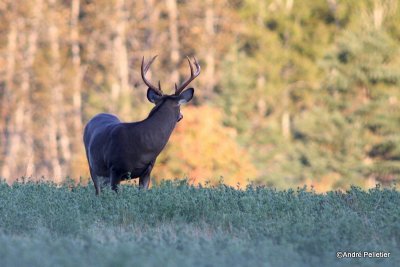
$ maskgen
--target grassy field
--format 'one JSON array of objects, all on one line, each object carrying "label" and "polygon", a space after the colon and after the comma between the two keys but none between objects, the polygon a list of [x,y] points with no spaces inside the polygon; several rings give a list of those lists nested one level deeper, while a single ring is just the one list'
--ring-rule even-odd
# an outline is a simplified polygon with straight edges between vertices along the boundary
[{"label": "grassy field", "polygon": [[[57,187],[48,183],[17,183],[12,186],[0,182],[0,266],[197,266],[392,266],[400,266],[400,192],[395,190],[378,188],[367,191],[354,188],[346,192],[332,192],[322,195],[313,193],[303,189],[287,191],[250,187],[245,190],[237,190],[222,185],[214,188],[201,188],[189,186],[183,181],[164,183],[147,191],[140,191],[132,186],[123,186],[118,194],[108,191],[99,197],[95,197],[93,186]],[[337,251],[356,252],[390,252],[390,258],[336,258]]]}]

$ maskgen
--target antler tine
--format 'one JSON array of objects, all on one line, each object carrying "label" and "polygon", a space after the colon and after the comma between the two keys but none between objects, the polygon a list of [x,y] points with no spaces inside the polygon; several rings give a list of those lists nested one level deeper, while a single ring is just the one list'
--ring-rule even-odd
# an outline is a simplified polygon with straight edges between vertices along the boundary
[{"label": "antler tine", "polygon": [[155,56],[146,64],[145,69],[145,73],[147,73],[147,72],[155,59],[159,56],[157,55]]},{"label": "antler tine", "polygon": [[153,57],[148,63],[144,65],[144,55],[142,59],[141,70],[141,75],[144,82],[147,86],[155,91],[161,95],[163,95],[163,93],[161,89],[161,85],[159,80],[158,87],[158,88],[151,84],[151,82],[147,80],[147,79],[145,76],[151,65],[155,59],[156,59],[157,55]]},{"label": "antler tine", "polygon": [[191,62],[189,57],[187,55],[186,57],[187,59],[190,67],[191,75],[192,77],[193,75],[193,69],[192,62]]},{"label": "antler tine", "polygon": [[201,70],[201,68],[196,58],[194,57],[193,56],[195,63],[196,67],[198,71],[198,74],[196,75],[199,75]]},{"label": "antler tine", "polygon": [[201,68],[195,57],[193,57],[195,63],[194,64],[196,68],[196,71],[194,71],[192,63],[190,60],[190,59],[187,55],[187,59],[189,64],[191,75],[186,81],[179,86],[179,89],[175,83],[175,94],[178,95],[185,89],[187,85],[188,85],[200,74],[201,70]]}]

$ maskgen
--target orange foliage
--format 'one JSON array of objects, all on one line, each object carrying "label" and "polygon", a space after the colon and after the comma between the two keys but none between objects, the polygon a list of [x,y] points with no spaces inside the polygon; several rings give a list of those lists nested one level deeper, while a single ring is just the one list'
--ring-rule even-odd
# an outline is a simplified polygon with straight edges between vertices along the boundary
[{"label": "orange foliage", "polygon": [[179,122],[170,139],[169,143],[159,157],[152,174],[158,181],[165,178],[170,179],[186,177],[194,184],[204,184],[208,181],[212,184],[217,184],[222,178],[224,183],[236,187],[239,183],[241,187],[246,185],[248,181],[255,177],[257,173],[246,150],[240,147],[235,141],[236,131],[232,128],[226,127],[222,125],[222,113],[219,109],[206,106],[187,106],[182,108],[183,120]]},{"label": "orange foliage", "polygon": [[[338,187],[334,184],[341,180],[341,176],[337,173],[331,173],[329,174],[321,177],[321,179],[309,179],[311,178],[306,179],[305,186],[306,184],[308,188],[313,188],[315,192],[320,193],[324,193],[331,190]],[[302,187],[303,184],[298,185]]]}]

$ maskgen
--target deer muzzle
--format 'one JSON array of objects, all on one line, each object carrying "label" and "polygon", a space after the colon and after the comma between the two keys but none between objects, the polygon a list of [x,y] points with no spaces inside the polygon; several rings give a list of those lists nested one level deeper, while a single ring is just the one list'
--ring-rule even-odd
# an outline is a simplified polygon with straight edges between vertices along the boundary
[{"label": "deer muzzle", "polygon": [[183,116],[180,112],[179,115],[177,122],[178,122],[183,119]]}]

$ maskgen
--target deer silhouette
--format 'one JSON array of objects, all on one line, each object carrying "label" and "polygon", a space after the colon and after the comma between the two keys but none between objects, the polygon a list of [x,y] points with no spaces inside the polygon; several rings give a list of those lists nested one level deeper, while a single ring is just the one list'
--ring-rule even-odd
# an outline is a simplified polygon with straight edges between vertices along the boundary
[{"label": "deer silhouette", "polygon": [[167,95],[162,92],[160,81],[157,89],[146,77],[146,73],[157,56],[155,56],[145,65],[143,56],[141,67],[141,75],[144,82],[148,87],[147,94],[147,99],[155,105],[146,119],[136,122],[121,122],[116,115],[104,113],[99,114],[93,117],[85,126],[83,139],[84,143],[91,176],[96,192],[97,196],[103,187],[111,185],[112,190],[117,192],[119,183],[124,180],[129,178],[139,178],[139,187],[146,189],[149,187],[150,179],[150,175],[155,163],[156,159],[167,143],[176,125],[183,117],[180,111],[180,106],[188,102],[193,98],[194,92],[193,88],[184,89],[200,74],[201,69],[195,57],[194,60],[194,65],[187,56],[191,74],[190,77],[179,86],[175,85],[175,94]]}]

